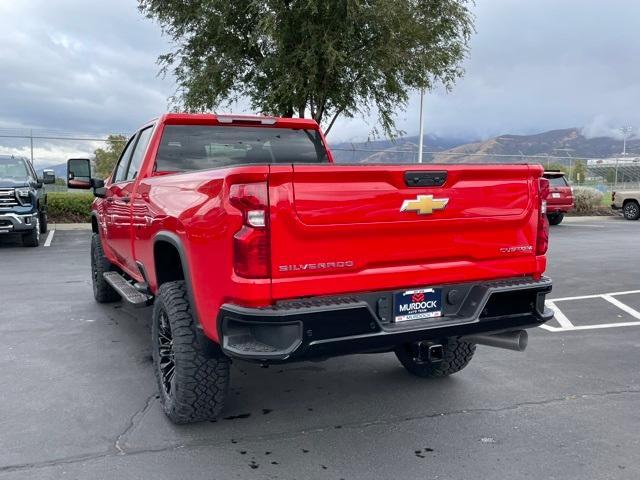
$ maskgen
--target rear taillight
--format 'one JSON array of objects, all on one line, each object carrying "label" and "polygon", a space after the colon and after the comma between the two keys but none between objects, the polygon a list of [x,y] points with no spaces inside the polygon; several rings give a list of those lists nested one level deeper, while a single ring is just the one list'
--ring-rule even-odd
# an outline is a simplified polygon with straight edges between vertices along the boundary
[{"label": "rear taillight", "polygon": [[230,189],[230,203],[243,213],[243,226],[234,236],[234,271],[240,276],[247,278],[268,278],[270,274],[270,255],[268,221],[268,191],[266,183],[234,184]]},{"label": "rear taillight", "polygon": [[536,249],[536,255],[543,255],[547,252],[549,241],[549,224],[547,216],[547,199],[549,195],[549,180],[540,177],[539,182],[540,212],[538,222]]}]

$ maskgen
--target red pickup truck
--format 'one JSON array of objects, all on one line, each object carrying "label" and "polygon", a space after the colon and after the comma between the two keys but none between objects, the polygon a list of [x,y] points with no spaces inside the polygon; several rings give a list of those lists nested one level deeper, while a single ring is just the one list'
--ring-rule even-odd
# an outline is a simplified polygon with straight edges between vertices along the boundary
[{"label": "red pickup truck", "polygon": [[354,353],[394,351],[405,369],[420,377],[442,377],[463,369],[473,357],[476,343],[522,351],[526,345],[526,330],[548,321],[553,313],[545,307],[545,295],[551,291],[551,280],[544,276],[548,236],[545,201],[549,186],[538,165],[336,165],[316,122],[303,119],[210,115],[168,114],[143,126],[129,141],[111,177],[105,181],[92,178],[88,159],[71,159],[68,163],[69,187],[94,189],[91,255],[94,296],[99,303],[123,299],[137,306],[153,305],[152,335],[154,367],[164,410],[172,422],[183,423],[215,418],[223,407],[229,381],[231,358],[269,364]]}]

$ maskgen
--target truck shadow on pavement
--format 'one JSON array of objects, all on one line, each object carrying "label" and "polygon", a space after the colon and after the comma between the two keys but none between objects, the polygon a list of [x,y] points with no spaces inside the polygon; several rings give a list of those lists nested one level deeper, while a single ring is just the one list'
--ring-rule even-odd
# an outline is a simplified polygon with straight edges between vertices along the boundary
[{"label": "truck shadow on pavement", "polygon": [[[135,352],[135,363],[144,362],[142,384],[153,382],[153,397],[145,410],[137,419],[139,423],[122,443],[123,448],[152,448],[181,443],[187,440],[209,441],[227,437],[229,441],[243,437],[286,431],[324,428],[335,429],[386,418],[411,418],[440,413],[443,408],[451,408],[458,398],[462,402],[469,398],[470,383],[464,377],[464,372],[448,378],[427,380],[412,376],[403,368],[393,353],[372,355],[364,354],[332,358],[321,362],[305,362],[268,366],[233,360],[229,399],[226,407],[217,421],[183,426],[175,426],[164,416],[157,395],[150,349],[150,326],[151,308],[135,309],[117,304],[100,307],[106,315],[106,323],[120,331],[117,335],[118,347],[124,352]],[[113,391],[113,398],[116,402],[121,393]],[[143,404],[145,399],[140,397],[139,403]]]},{"label": "truck shadow on pavement", "polygon": [[[13,234],[2,234],[0,237],[0,250],[19,249],[26,249],[28,248],[23,246],[22,239],[19,235]],[[43,241],[41,236],[41,246]]]}]

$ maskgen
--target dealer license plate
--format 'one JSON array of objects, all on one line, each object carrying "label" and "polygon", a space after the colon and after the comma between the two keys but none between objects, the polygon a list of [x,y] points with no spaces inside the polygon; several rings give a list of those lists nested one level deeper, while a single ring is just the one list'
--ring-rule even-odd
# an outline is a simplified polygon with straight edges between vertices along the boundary
[{"label": "dealer license plate", "polygon": [[394,321],[399,322],[440,317],[442,316],[442,292],[440,288],[427,288],[423,289],[416,289],[399,292],[394,294]]}]

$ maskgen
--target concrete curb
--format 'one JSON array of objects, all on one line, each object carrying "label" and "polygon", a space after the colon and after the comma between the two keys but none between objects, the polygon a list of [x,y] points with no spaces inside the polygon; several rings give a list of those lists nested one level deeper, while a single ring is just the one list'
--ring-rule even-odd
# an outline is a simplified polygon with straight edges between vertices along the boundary
[{"label": "concrete curb", "polygon": [[604,221],[616,221],[624,218],[620,215],[607,215],[605,216],[565,216],[562,222],[576,223],[583,222]]},{"label": "concrete curb", "polygon": [[69,230],[91,230],[91,223],[54,223],[49,225],[49,229],[62,230],[60,231]]}]

